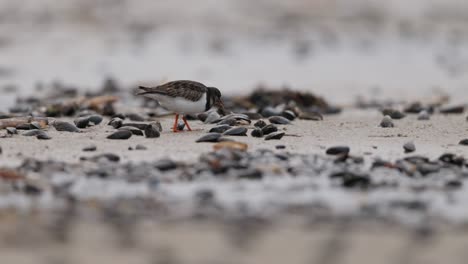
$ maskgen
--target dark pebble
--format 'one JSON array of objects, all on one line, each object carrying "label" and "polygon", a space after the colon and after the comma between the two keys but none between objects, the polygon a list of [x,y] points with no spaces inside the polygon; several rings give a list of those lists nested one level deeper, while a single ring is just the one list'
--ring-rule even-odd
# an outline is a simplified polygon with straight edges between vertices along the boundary
[{"label": "dark pebble", "polygon": [[30,124],[30,128],[33,129],[41,129],[41,125],[37,122],[31,122]]},{"label": "dark pebble", "polygon": [[120,161],[120,157],[118,155],[111,153],[103,153],[89,158],[85,157],[82,157],[79,159],[83,160],[98,161],[104,159],[105,159],[112,162],[118,162]]},{"label": "dark pebble", "polygon": [[234,127],[224,132],[223,135],[236,136],[247,136],[246,132],[247,134],[248,129],[244,127]]},{"label": "dark pebble", "polygon": [[404,144],[403,147],[405,153],[410,153],[415,151],[416,149],[416,148],[413,142],[408,142]]},{"label": "dark pebble", "polygon": [[147,125],[145,129],[144,128],[144,133],[146,138],[156,138],[160,137],[160,128],[156,123],[152,123],[152,124]]},{"label": "dark pebble", "polygon": [[121,118],[119,119],[125,120],[126,118],[126,116],[122,113],[118,113],[116,114],[115,114],[111,117],[112,119],[117,118]]},{"label": "dark pebble", "polygon": [[200,113],[202,114],[198,114],[197,117],[200,121],[205,122],[206,118],[207,120],[208,114],[206,113]]},{"label": "dark pebble", "polygon": [[142,136],[143,136],[143,131],[137,128],[129,126],[123,126],[118,129],[119,130],[126,130],[130,131],[133,135]]},{"label": "dark pebble", "polygon": [[290,124],[290,120],[284,117],[280,116],[273,116],[268,119],[272,124],[279,124],[283,125]]},{"label": "dark pebble", "polygon": [[426,109],[420,104],[422,103],[416,102],[411,104],[404,109],[404,112],[408,113],[417,114]]},{"label": "dark pebble", "polygon": [[465,158],[461,156],[458,156],[454,154],[450,153],[446,153],[442,155],[439,158],[440,161],[458,166],[463,166],[465,163]]},{"label": "dark pebble", "polygon": [[223,133],[228,130],[232,128],[231,126],[227,125],[219,125],[214,127],[209,130],[210,133]]},{"label": "dark pebble", "polygon": [[[141,130],[145,130],[150,124],[140,123],[122,123],[122,126],[129,126],[134,127]],[[159,131],[159,128],[158,129]]]},{"label": "dark pebble", "polygon": [[350,148],[347,146],[333,146],[335,147],[331,147],[326,150],[326,154],[329,155],[342,155],[342,154],[346,155],[350,152]]},{"label": "dark pebble", "polygon": [[292,111],[290,110],[286,110],[284,111],[283,111],[281,115],[291,121],[292,121],[296,118],[296,114]]},{"label": "dark pebble", "polygon": [[253,137],[257,137],[260,138],[264,136],[262,129],[258,128],[257,128],[253,130],[252,130],[251,134]]},{"label": "dark pebble", "polygon": [[450,189],[458,189],[462,187],[463,186],[463,182],[462,182],[458,180],[451,180],[446,183],[446,187]]},{"label": "dark pebble", "polygon": [[132,132],[128,130],[121,130],[116,132],[115,132],[108,136],[107,135],[107,139],[120,140],[124,140],[128,139],[132,136]]},{"label": "dark pebble", "polygon": [[31,128],[30,124],[28,123],[26,124],[20,124],[16,126],[16,129],[21,130],[30,130]]},{"label": "dark pebble", "polygon": [[237,124],[237,120],[234,118],[228,118],[230,119],[220,120],[222,121],[218,122],[218,125],[224,125],[235,126]]},{"label": "dark pebble", "polygon": [[284,149],[287,147],[284,145],[276,145],[275,148],[278,149]]},{"label": "dark pebble", "polygon": [[42,140],[48,140],[52,138],[46,133],[42,131],[41,132],[43,133],[38,134],[36,137],[37,139]]},{"label": "dark pebble", "polygon": [[280,140],[285,134],[285,132],[275,132],[268,134],[265,138],[265,140]]},{"label": "dark pebble", "polygon": [[35,129],[22,133],[23,136],[36,136],[42,133],[46,133],[45,132],[37,129]]},{"label": "dark pebble", "polygon": [[464,139],[459,142],[460,145],[463,145],[468,146],[468,138],[466,139]]},{"label": "dark pebble", "polygon": [[209,113],[203,122],[206,123],[214,123],[219,122],[221,117],[216,111],[213,111]]},{"label": "dark pebble", "polygon": [[264,117],[260,114],[255,112],[244,112],[243,115],[245,115],[251,120],[257,120],[262,118]]},{"label": "dark pebble", "polygon": [[261,110],[260,114],[264,117],[268,118],[272,116],[277,116],[281,115],[281,111],[276,109],[272,107],[265,107],[265,108]]},{"label": "dark pebble", "polygon": [[89,122],[95,125],[99,125],[103,120],[103,117],[99,115],[92,115],[88,117]]},{"label": "dark pebble", "polygon": [[393,119],[401,119],[405,117],[405,113],[404,115],[401,111],[394,109],[383,109],[382,112],[383,115],[386,116],[388,115],[389,116]]},{"label": "dark pebble", "polygon": [[425,110],[421,110],[423,111],[419,112],[417,119],[420,120],[429,120],[430,118],[430,114]]},{"label": "dark pebble", "polygon": [[137,144],[135,148],[137,150],[147,150],[147,147],[143,145],[139,144]]},{"label": "dark pebble", "polygon": [[179,131],[183,131],[185,128],[185,123],[183,121],[179,121],[177,125],[177,130]]},{"label": "dark pebble", "polygon": [[204,142],[218,142],[222,135],[223,134],[217,133],[209,133],[205,135],[196,140],[197,143]]},{"label": "dark pebble", "polygon": [[109,103],[107,104],[103,107],[102,114],[106,116],[112,116],[116,114],[115,109],[112,103]]},{"label": "dark pebble", "polygon": [[145,118],[142,116],[138,114],[134,113],[128,113],[130,114],[126,114],[126,117],[132,121],[135,121],[140,122],[145,121]]},{"label": "dark pebble", "polygon": [[305,120],[318,121],[322,121],[323,119],[323,115],[317,112],[303,112],[298,115],[299,119]]},{"label": "dark pebble", "polygon": [[91,146],[84,147],[82,150],[86,152],[90,152],[98,150],[97,149],[96,145],[89,145]]},{"label": "dark pebble", "polygon": [[177,168],[177,163],[174,162],[174,161],[167,159],[157,161],[153,166],[161,171],[167,171],[172,170]]},{"label": "dark pebble", "polygon": [[114,117],[116,118],[112,118],[109,122],[108,125],[109,125],[115,128],[116,129],[117,129],[122,126],[123,122],[124,121],[120,118],[118,117]]},{"label": "dark pebble", "polygon": [[89,118],[87,117],[81,117],[74,120],[75,125],[79,128],[86,128],[89,124]]},{"label": "dark pebble", "polygon": [[239,179],[245,179],[258,180],[263,178],[263,172],[257,169],[245,169],[247,170],[239,171],[237,174]]},{"label": "dark pebble", "polygon": [[440,109],[440,113],[445,114],[462,114],[465,110],[465,106],[461,105],[463,106],[455,106],[445,107]]},{"label": "dark pebble", "polygon": [[24,187],[24,192],[28,195],[34,195],[32,196],[40,195],[42,191],[40,188],[31,184],[26,184]]},{"label": "dark pebble", "polygon": [[53,124],[54,128],[58,131],[73,132],[79,132],[80,130],[74,125],[70,123],[62,121],[55,121]]},{"label": "dark pebble", "polygon": [[264,135],[267,135],[271,133],[279,131],[278,130],[278,128],[272,124],[270,124],[262,128],[262,131]]},{"label": "dark pebble", "polygon": [[392,120],[390,116],[384,116],[381,122],[380,121],[380,126],[384,128],[394,127],[393,121]]},{"label": "dark pebble", "polygon": [[265,121],[261,120],[260,120],[255,123],[254,124],[255,127],[262,128],[266,126],[267,124]]},{"label": "dark pebble", "polygon": [[7,133],[11,135],[18,134],[17,129],[13,127],[7,127],[6,129]]}]

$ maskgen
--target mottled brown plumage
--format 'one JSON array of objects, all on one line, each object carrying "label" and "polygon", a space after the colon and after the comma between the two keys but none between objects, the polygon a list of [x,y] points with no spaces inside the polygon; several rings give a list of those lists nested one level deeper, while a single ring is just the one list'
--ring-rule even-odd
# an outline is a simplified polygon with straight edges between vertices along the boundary
[{"label": "mottled brown plumage", "polygon": [[207,87],[201,83],[193,81],[187,80],[180,80],[174,81],[158,86],[154,87],[139,87],[144,91],[137,94],[156,93],[172,97],[181,97],[194,102],[199,100],[207,92]]}]

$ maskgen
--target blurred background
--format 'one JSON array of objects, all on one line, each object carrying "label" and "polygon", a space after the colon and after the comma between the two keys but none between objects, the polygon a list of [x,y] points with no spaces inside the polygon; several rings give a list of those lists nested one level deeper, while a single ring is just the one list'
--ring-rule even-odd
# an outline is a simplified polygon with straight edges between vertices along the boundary
[{"label": "blurred background", "polygon": [[264,0],[199,0],[195,1],[109,0],[0,0],[0,88],[3,89],[0,104],[5,108],[18,93],[24,95],[33,94],[37,86],[59,82],[85,89],[93,89],[100,86],[104,79],[111,77],[129,88],[138,84],[156,84],[165,80],[192,79],[217,87],[229,94],[243,93],[261,84],[273,88],[288,87],[315,92],[335,103],[346,104],[354,102],[357,96],[410,100],[433,95],[448,94],[456,101],[467,101],[468,94],[468,2],[464,0]]}]

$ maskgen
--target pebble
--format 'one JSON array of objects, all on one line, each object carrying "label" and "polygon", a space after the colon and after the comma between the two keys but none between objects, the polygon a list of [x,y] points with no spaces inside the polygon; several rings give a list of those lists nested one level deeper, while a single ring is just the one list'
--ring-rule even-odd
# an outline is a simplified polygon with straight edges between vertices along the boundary
[{"label": "pebble", "polygon": [[213,148],[216,151],[222,149],[238,150],[243,151],[247,151],[248,147],[248,145],[244,143],[232,141],[223,141],[225,142],[220,142],[214,145]]},{"label": "pebble", "polygon": [[290,124],[290,120],[284,117],[280,116],[273,116],[268,119],[272,124],[279,124],[283,125]]},{"label": "pebble", "polygon": [[197,118],[201,121],[205,123],[206,119],[207,119],[208,115],[207,113],[201,113],[197,115]]},{"label": "pebble", "polygon": [[118,155],[111,153],[105,153],[97,155],[90,157],[81,157],[80,160],[87,160],[97,162],[104,159],[113,162],[118,162],[120,161],[120,157]]},{"label": "pebble", "polygon": [[430,114],[425,110],[421,110],[423,111],[419,112],[417,119],[420,120],[429,120],[430,118]]},{"label": "pebble", "polygon": [[217,133],[209,133],[205,135],[196,140],[197,143],[204,142],[218,142],[222,135],[223,134]]},{"label": "pebble", "polygon": [[128,130],[120,130],[116,132],[115,132],[108,136],[107,135],[107,139],[120,140],[124,140],[128,139],[132,136],[132,132]]},{"label": "pebble", "polygon": [[89,122],[95,125],[99,125],[103,120],[103,117],[99,115],[92,115],[88,117]]},{"label": "pebble", "polygon": [[270,124],[262,128],[262,131],[264,135],[267,135],[271,133],[279,131],[278,130],[278,128],[272,124]]},{"label": "pebble", "polygon": [[381,122],[380,121],[380,126],[386,128],[390,127],[394,127],[394,124],[390,116],[384,116]]},{"label": "pebble", "polygon": [[16,126],[16,129],[21,130],[30,130],[31,128],[30,124],[28,123],[24,124],[20,124]]},{"label": "pebble", "polygon": [[462,114],[465,110],[465,106],[461,105],[459,106],[453,106],[445,107],[440,109],[440,113],[445,114]]},{"label": "pebble", "polygon": [[335,147],[331,147],[326,150],[326,154],[329,155],[346,155],[350,152],[350,148],[347,146],[333,146]]},{"label": "pebble", "polygon": [[17,129],[13,127],[7,127],[6,129],[7,133],[11,135],[18,134]]},{"label": "pebble", "polygon": [[209,130],[210,133],[223,133],[228,130],[232,128],[232,126],[226,125],[219,125],[214,127]]},{"label": "pebble", "polygon": [[144,133],[146,138],[159,138],[160,136],[160,128],[156,123],[152,123],[148,125],[147,125],[145,129],[144,128]]},{"label": "pebble", "polygon": [[36,129],[32,129],[34,130],[30,130],[24,133],[21,134],[24,136],[36,136],[42,133],[46,133],[44,131]]},{"label": "pebble", "polygon": [[74,125],[70,123],[62,121],[58,121],[58,120],[54,122],[53,123],[54,128],[58,131],[73,132],[79,132],[80,130]]},{"label": "pebble", "polygon": [[224,132],[223,135],[234,136],[247,136],[246,132],[247,134],[248,129],[244,127],[234,127]]},{"label": "pebble", "polygon": [[126,116],[122,113],[119,113],[112,115],[111,119],[112,117],[112,119],[117,118],[121,118],[119,119],[125,120],[126,118]]},{"label": "pebble", "polygon": [[90,152],[95,151],[97,150],[97,146],[95,145],[90,145],[88,146],[83,148],[82,150],[86,152]]},{"label": "pebble", "polygon": [[265,138],[265,140],[280,140],[285,134],[285,132],[275,132],[268,134]]},{"label": "pebble", "polygon": [[183,121],[179,121],[177,125],[178,132],[179,131],[183,131],[185,128],[185,123]]},{"label": "pebble", "polygon": [[117,129],[122,126],[123,122],[124,121],[120,118],[118,117],[114,117],[116,118],[112,118],[109,122],[108,125],[109,125],[115,128],[116,129]]},{"label": "pebble", "polygon": [[254,124],[255,127],[262,128],[266,126],[267,124],[265,121],[261,120],[260,120],[255,123]]},{"label": "pebble", "polygon": [[204,122],[205,123],[213,123],[219,120],[221,116],[215,111],[213,111],[209,113]]},{"label": "pebble", "polygon": [[284,145],[276,145],[275,148],[278,149],[284,149],[287,147]]},{"label": "pebble", "polygon": [[39,122],[31,122],[30,124],[30,128],[33,129],[41,129],[41,124],[40,126]]},{"label": "pebble", "polygon": [[137,144],[135,148],[137,150],[147,150],[147,147],[143,145],[139,144]]},{"label": "pebble", "polygon": [[141,130],[145,130],[147,127],[148,126],[152,124],[151,122],[151,124],[139,123],[122,123],[121,127],[122,126],[127,126],[134,127]]},{"label": "pebble", "polygon": [[299,115],[299,119],[305,120],[318,121],[322,121],[323,119],[323,115],[317,112],[301,112]]},{"label": "pebble", "polygon": [[408,142],[403,145],[403,150],[404,148],[405,153],[410,153],[415,151],[416,149],[415,144],[412,142]]},{"label": "pebble", "polygon": [[255,128],[253,131],[252,129],[251,136],[260,138],[264,136],[262,129],[258,128]]},{"label": "pebble", "polygon": [[261,114],[264,117],[269,118],[267,117],[277,116],[281,115],[281,111],[275,108],[271,107],[264,107],[266,108],[262,109]]},{"label": "pebble", "polygon": [[74,120],[75,125],[79,128],[86,128],[89,124],[89,117],[81,117]]},{"label": "pebble", "polygon": [[384,116],[389,116],[393,119],[401,119],[407,116],[400,111],[395,109],[383,109],[382,112]]},{"label": "pebble", "polygon": [[468,146],[468,138],[466,139],[464,139],[459,142],[460,145],[463,145]]},{"label": "pebble", "polygon": [[177,168],[177,163],[169,159],[158,160],[153,166],[161,171],[167,171],[172,170]]},{"label": "pebble", "polygon": [[221,120],[223,121],[218,122],[218,125],[224,125],[235,126],[237,124],[237,120],[233,118],[228,118],[230,119]]},{"label": "pebble", "polygon": [[37,139],[42,140],[48,140],[52,138],[46,133],[42,131],[41,132],[43,133],[38,134],[36,137]]},{"label": "pebble", "polygon": [[117,129],[120,130],[126,130],[130,131],[133,135],[142,136],[143,136],[143,131],[137,128],[130,126],[123,126]]},{"label": "pebble", "polygon": [[296,114],[292,111],[290,110],[286,110],[284,111],[283,111],[281,115],[291,121],[292,121],[296,118]]},{"label": "pebble", "polygon": [[135,121],[140,122],[145,121],[145,119],[142,115],[135,113],[128,113],[130,114],[126,114],[125,116],[132,121]]},{"label": "pebble", "polygon": [[245,115],[251,120],[258,120],[262,118],[262,115],[258,113],[254,112],[244,112],[243,115]]}]

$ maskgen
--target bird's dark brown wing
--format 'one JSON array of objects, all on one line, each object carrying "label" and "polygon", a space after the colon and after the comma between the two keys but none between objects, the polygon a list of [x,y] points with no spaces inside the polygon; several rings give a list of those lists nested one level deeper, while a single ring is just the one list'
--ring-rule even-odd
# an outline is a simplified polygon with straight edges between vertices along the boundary
[{"label": "bird's dark brown wing", "polygon": [[165,95],[173,97],[181,97],[193,101],[197,101],[204,96],[207,90],[206,86],[201,83],[193,81],[185,80],[178,81],[174,81],[155,87],[148,88],[144,88],[145,93],[156,93]]}]

